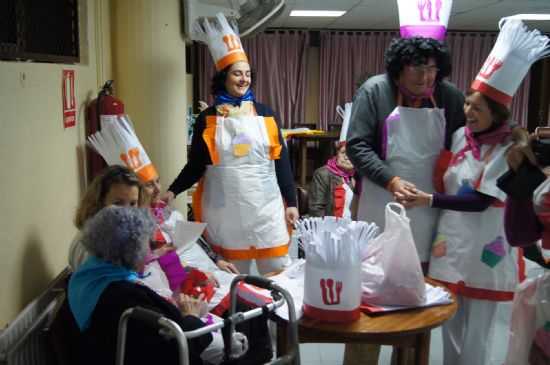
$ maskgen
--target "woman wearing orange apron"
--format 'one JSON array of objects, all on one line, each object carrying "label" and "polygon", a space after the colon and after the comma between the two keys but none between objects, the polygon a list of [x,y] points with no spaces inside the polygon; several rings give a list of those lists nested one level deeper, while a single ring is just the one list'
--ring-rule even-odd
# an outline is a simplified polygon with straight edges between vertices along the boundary
[{"label": "woman wearing orange apron", "polygon": [[241,273],[249,273],[252,260],[256,261],[258,271],[263,274],[282,268],[290,262],[287,253],[290,241],[289,228],[298,217],[295,189],[288,156],[274,112],[267,106],[256,102],[251,91],[254,78],[238,37],[228,24],[224,16],[220,13],[215,24],[205,21],[204,32],[197,37],[208,43],[218,71],[213,80],[213,93],[216,97],[215,105],[202,112],[197,118],[188,163],[170,186],[164,198],[169,201],[199,180],[199,186],[193,198],[193,209],[197,221],[207,222],[207,239],[213,250],[234,264]]}]

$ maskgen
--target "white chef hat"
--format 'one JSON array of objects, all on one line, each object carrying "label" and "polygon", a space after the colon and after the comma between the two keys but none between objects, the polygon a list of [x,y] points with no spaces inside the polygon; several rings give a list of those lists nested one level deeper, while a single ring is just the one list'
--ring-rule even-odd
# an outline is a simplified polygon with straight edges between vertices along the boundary
[{"label": "white chef hat", "polygon": [[244,51],[239,37],[234,29],[228,23],[223,13],[218,13],[216,16],[217,21],[210,22],[206,18],[202,28],[197,20],[195,24],[195,31],[192,37],[196,40],[207,44],[214,61],[216,68],[218,72],[230,65],[239,61],[244,61],[248,63],[247,57]]},{"label": "white chef hat", "polygon": [[349,125],[351,113],[351,111],[353,103],[349,102],[345,104],[344,108],[337,106],[337,113],[341,116],[343,120],[338,143],[338,147],[340,147],[346,143],[348,128],[349,130]]},{"label": "white chef hat", "polygon": [[126,115],[120,115],[115,119],[106,120],[102,125],[102,129],[87,137],[87,145],[103,157],[108,165],[124,165],[136,172],[144,183],[156,178],[158,174],[136,135],[128,116]]},{"label": "white chef hat", "polygon": [[496,42],[492,50],[472,84],[471,88],[503,105],[508,106],[513,96],[532,64],[539,59],[549,55],[550,51],[549,37],[543,35],[537,30],[528,30],[521,20],[516,17],[501,19],[499,25],[501,29]]},{"label": "white chef hat", "polygon": [[428,38],[432,38],[440,41],[444,40],[447,27],[451,11],[452,4],[452,0],[398,0],[398,4],[400,25],[400,30],[401,38],[421,37]]}]

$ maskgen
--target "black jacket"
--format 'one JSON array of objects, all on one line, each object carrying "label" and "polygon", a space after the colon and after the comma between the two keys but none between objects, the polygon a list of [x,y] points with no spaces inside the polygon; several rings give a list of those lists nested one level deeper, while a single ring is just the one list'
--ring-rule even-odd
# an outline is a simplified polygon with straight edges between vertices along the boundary
[{"label": "black jacket", "polygon": [[[67,340],[66,347],[69,363],[82,365],[115,364],[118,327],[118,322],[121,315],[127,308],[138,306],[152,310],[178,323],[184,332],[205,326],[201,319],[193,316],[182,316],[176,307],[143,285],[126,281],[118,281],[110,284],[102,294],[92,315],[90,325],[84,332],[80,332],[70,310],[67,300],[61,309],[60,318],[63,325],[64,336]],[[130,319],[128,323],[125,356],[125,364],[137,365],[142,364],[177,364],[180,356],[175,339],[165,340],[156,330],[140,321]],[[212,342],[212,335],[208,334],[188,341],[189,349],[189,359],[191,364],[202,364],[199,354]]]}]

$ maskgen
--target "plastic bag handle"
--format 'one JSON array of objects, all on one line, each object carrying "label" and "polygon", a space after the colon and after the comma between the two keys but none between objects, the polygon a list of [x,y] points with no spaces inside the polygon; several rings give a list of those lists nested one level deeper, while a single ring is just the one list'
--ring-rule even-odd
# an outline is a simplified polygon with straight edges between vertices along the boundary
[{"label": "plastic bag handle", "polygon": [[395,207],[399,209],[399,210],[398,214],[402,217],[407,217],[406,215],[406,211],[404,207],[404,206],[399,203],[395,202],[391,202],[387,204],[386,208],[387,210],[391,210],[394,211],[390,208]]}]

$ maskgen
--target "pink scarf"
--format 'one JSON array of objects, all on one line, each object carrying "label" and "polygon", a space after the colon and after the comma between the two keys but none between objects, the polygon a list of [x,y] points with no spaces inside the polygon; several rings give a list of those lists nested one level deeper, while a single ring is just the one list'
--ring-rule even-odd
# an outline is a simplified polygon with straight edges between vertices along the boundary
[{"label": "pink scarf", "polygon": [[338,176],[343,177],[345,182],[349,184],[351,179],[356,171],[353,169],[349,170],[345,170],[341,168],[337,165],[337,157],[331,157],[333,158],[329,159],[325,166],[333,173],[337,175]]},{"label": "pink scarf", "polygon": [[490,132],[481,134],[476,136],[470,131],[468,127],[465,127],[466,146],[457,153],[453,158],[450,164],[452,166],[458,164],[463,159],[466,152],[471,150],[475,159],[479,161],[481,157],[480,152],[482,145],[496,145],[502,143],[505,138],[507,137],[511,130],[507,122],[504,125]]},{"label": "pink scarf", "polygon": [[151,212],[152,212],[156,219],[158,224],[162,224],[164,222],[165,218],[165,208],[167,204],[163,202],[159,202],[159,203],[152,207],[150,207]]}]

